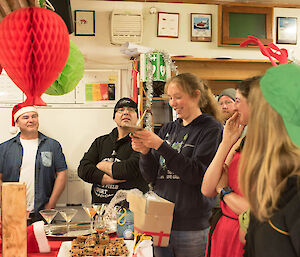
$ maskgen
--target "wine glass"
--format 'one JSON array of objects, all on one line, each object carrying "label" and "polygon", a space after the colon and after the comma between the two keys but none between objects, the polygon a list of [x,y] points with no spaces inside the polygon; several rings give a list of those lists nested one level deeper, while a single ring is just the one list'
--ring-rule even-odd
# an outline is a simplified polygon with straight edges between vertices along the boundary
[{"label": "wine glass", "polygon": [[98,220],[97,226],[95,226],[95,229],[99,236],[99,237],[103,236],[101,235],[104,234],[107,228],[106,227],[106,223],[104,219],[102,218],[104,217],[100,217]]},{"label": "wine glass", "polygon": [[59,212],[65,220],[67,224],[67,236],[69,233],[69,226],[70,222],[72,219],[76,214],[78,210],[77,209],[67,208],[65,209],[59,210]]},{"label": "wine glass", "polygon": [[83,208],[85,211],[89,216],[91,220],[90,229],[92,233],[93,230],[93,218],[97,212],[94,208],[92,204],[91,206],[90,204],[88,205],[83,205]]},{"label": "wine glass", "polygon": [[95,203],[94,202],[93,207],[96,211],[97,215],[97,223],[101,222],[101,217],[104,213],[105,210],[108,204],[104,203]]},{"label": "wine glass", "polygon": [[58,212],[57,210],[53,209],[46,209],[44,210],[40,210],[39,212],[46,221],[48,225],[48,234],[51,235],[52,235],[51,227],[50,224]]}]

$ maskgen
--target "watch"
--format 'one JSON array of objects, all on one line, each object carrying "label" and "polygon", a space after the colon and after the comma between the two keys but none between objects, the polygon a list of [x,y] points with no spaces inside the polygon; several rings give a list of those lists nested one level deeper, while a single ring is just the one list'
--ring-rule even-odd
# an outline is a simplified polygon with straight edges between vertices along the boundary
[{"label": "watch", "polygon": [[224,196],[230,193],[234,192],[234,191],[231,187],[227,186],[223,188],[220,192],[220,201],[221,199],[224,203],[223,197],[224,199]]}]

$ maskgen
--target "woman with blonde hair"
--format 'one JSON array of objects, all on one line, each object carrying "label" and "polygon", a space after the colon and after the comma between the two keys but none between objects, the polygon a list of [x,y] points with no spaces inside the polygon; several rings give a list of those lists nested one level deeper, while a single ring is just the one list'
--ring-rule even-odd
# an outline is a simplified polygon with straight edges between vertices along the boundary
[{"label": "woman with blonde hair", "polygon": [[243,146],[245,139],[242,135],[245,126],[247,125],[250,114],[249,113],[248,97],[253,84],[258,83],[260,77],[256,76],[244,80],[238,83],[236,87],[236,99],[235,106],[236,112],[227,121],[224,128],[222,141],[214,158],[207,170],[204,177],[201,190],[204,195],[208,197],[213,197],[220,193],[220,208],[214,214],[211,220],[211,224],[206,253],[206,257],[242,257],[243,253],[243,245],[239,239],[239,227],[238,216],[250,207],[241,192],[238,183],[238,169],[240,157],[243,153]]},{"label": "woman with blonde hair", "polygon": [[182,257],[186,256],[193,257],[203,257],[205,253],[206,241],[209,226],[208,219],[215,201],[214,198],[207,198],[201,194],[201,185],[204,174],[216,151],[221,140],[222,128],[221,119],[222,115],[217,102],[207,86],[193,74],[185,73],[172,78],[167,82],[165,90],[169,98],[169,104],[178,115],[178,119],[165,125],[157,135],[147,130],[137,131],[133,134],[132,146],[134,150],[141,152],[140,165],[141,172],[146,181],[153,184],[155,193],[168,200],[175,203],[171,233],[168,247],[154,247],[155,257]]},{"label": "woman with blonde hair", "polygon": [[248,124],[247,137],[240,165],[240,185],[243,193],[250,205],[250,222],[246,237],[245,256],[254,257],[270,256],[274,257],[279,256],[300,256],[300,130],[300,66],[293,64],[283,64],[269,69],[259,82],[251,90],[248,100],[251,114]]}]

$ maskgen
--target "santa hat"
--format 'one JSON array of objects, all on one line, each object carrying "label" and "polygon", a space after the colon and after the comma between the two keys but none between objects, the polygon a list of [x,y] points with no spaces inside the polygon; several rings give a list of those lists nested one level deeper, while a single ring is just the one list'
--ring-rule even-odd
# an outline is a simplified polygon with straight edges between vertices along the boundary
[{"label": "santa hat", "polygon": [[17,129],[15,125],[16,122],[19,117],[23,114],[27,112],[37,112],[37,109],[33,106],[27,106],[22,103],[14,106],[12,110],[12,128],[10,129],[10,133],[13,134],[17,133],[18,130]]},{"label": "santa hat", "polygon": [[48,240],[45,233],[44,228],[44,222],[42,221],[38,221],[27,227],[27,252],[30,253],[36,253],[38,252],[43,253],[50,252],[50,247],[48,243]]}]

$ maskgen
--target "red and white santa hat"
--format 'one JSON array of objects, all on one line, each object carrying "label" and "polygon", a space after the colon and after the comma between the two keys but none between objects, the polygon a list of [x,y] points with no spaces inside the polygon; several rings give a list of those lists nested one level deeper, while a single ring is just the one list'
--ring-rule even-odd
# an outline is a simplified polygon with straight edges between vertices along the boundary
[{"label": "red and white santa hat", "polygon": [[37,112],[37,110],[34,106],[30,105],[25,105],[24,103],[20,103],[16,105],[15,105],[12,110],[12,128],[10,129],[10,133],[13,134],[17,133],[18,129],[16,127],[16,122],[19,117],[23,114],[29,112]]},{"label": "red and white santa hat", "polygon": [[44,222],[42,221],[38,221],[27,227],[27,252],[30,253],[35,253],[39,252],[42,253],[50,252],[50,247],[44,229]]}]

